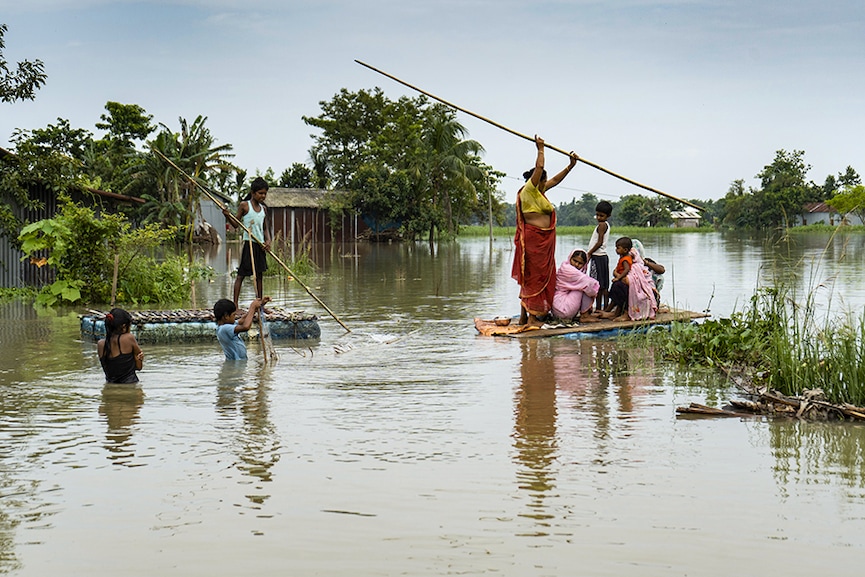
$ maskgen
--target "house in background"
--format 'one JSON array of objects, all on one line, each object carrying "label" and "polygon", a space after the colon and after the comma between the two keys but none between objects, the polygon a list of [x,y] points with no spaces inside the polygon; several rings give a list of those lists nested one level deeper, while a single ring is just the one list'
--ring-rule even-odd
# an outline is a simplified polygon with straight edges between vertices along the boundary
[{"label": "house in background", "polygon": [[297,247],[306,242],[315,243],[334,243],[354,242],[367,227],[359,216],[352,214],[343,214],[337,223],[332,223],[330,213],[323,202],[327,195],[341,193],[319,189],[306,189],[271,187],[268,192],[266,201],[274,239],[279,238],[289,245],[293,257]]},{"label": "house in background", "polygon": [[669,214],[673,220],[673,226],[677,228],[698,228],[702,217],[699,210],[692,207],[686,207],[679,211],[673,211]]},{"label": "house in background", "polygon": [[802,214],[802,225],[823,224],[830,226],[834,226],[842,223],[850,225],[861,225],[863,224],[860,218],[851,213],[844,215],[839,214],[837,210],[828,205],[824,202],[811,202],[803,205]]}]

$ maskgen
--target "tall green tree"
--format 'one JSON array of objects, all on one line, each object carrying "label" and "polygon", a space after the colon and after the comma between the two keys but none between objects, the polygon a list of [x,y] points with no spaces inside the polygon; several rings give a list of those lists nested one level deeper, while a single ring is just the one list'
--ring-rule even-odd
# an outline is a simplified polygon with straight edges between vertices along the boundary
[{"label": "tall green tree", "polygon": [[796,150],[789,152],[782,149],[776,152],[775,160],[756,175],[761,183],[761,189],[755,193],[755,212],[752,225],[759,228],[768,228],[780,226],[788,227],[792,225],[794,217],[800,214],[804,203],[820,196],[816,186],[806,181],[807,174],[811,167],[804,162],[804,151]]},{"label": "tall green tree", "polygon": [[291,167],[283,171],[279,178],[278,183],[280,187],[307,189],[314,188],[315,176],[312,169],[301,163],[293,163]]},{"label": "tall green tree", "polygon": [[843,192],[836,195],[826,203],[842,214],[852,213],[858,217],[862,223],[865,223],[865,187],[861,184],[847,185]]},{"label": "tall green tree", "polygon": [[782,149],[777,151],[773,162],[765,166],[761,172],[756,175],[760,182],[760,188],[749,188],[746,192],[741,181],[734,181],[734,185],[725,197],[723,222],[725,226],[762,229],[793,226],[801,212],[805,202],[818,201],[824,197],[826,184],[822,187],[806,180],[811,167],[804,162],[804,151],[788,152]]},{"label": "tall green tree", "polygon": [[93,180],[93,187],[105,190],[137,196],[147,191],[140,187],[140,183],[130,177],[144,161],[144,154],[137,149],[137,145],[144,141],[156,128],[152,123],[152,115],[147,114],[143,108],[136,104],[124,104],[110,101],[105,104],[106,113],[100,116],[101,122],[96,122],[96,128],[107,131],[101,139],[94,141],[84,157],[84,162],[88,173]]},{"label": "tall green tree", "polygon": [[82,159],[92,142],[92,134],[83,129],[73,129],[68,120],[58,118],[56,124],[50,124],[44,129],[16,130],[11,139],[14,146],[14,154],[7,154],[0,158],[0,224],[0,234],[15,243],[23,223],[17,216],[13,207],[19,207],[26,210],[37,210],[42,207],[41,202],[30,193],[36,189],[46,189],[58,194],[72,187],[83,187],[87,181]]},{"label": "tall green tree", "polygon": [[302,116],[304,123],[322,130],[322,134],[314,137],[313,149],[315,154],[327,159],[335,187],[346,188],[360,166],[370,163],[373,159],[372,146],[373,135],[381,133],[387,123],[389,101],[379,87],[371,91],[363,90],[353,93],[343,88],[329,101],[318,102],[323,112],[319,117]]},{"label": "tall green tree", "polygon": [[475,183],[483,183],[484,173],[475,163],[484,149],[477,141],[464,139],[467,131],[457,120],[453,110],[437,104],[425,110],[426,119],[421,134],[421,153],[412,159],[411,166],[414,170],[419,184],[419,197],[432,204],[425,214],[431,217],[427,223],[430,243],[436,238],[436,228],[444,230],[449,238],[455,235],[454,211],[467,215],[478,202]]},{"label": "tall green tree", "polygon": [[[389,217],[378,216],[392,222],[399,216],[406,238],[413,239],[423,235],[432,241],[440,234],[447,237],[455,235],[461,222],[470,219],[484,207],[500,175],[483,164],[480,159],[483,149],[479,142],[466,139],[466,130],[456,119],[455,113],[443,105],[433,104],[424,96],[390,101],[377,89],[352,93],[342,89],[330,102],[321,102],[322,116],[303,118],[306,123],[321,130],[311,151],[311,157],[326,161],[328,173],[334,186],[343,189],[369,182],[370,169],[377,175],[377,184],[387,181],[381,174],[409,176],[413,194],[407,206],[399,205],[404,199],[393,198]],[[373,204],[381,210],[381,197],[377,192],[373,203],[364,203],[358,194],[353,195],[356,211]],[[402,186],[363,187],[354,192],[388,190],[403,193]]]},{"label": "tall green tree", "polygon": [[44,63],[40,60],[29,61],[25,60],[20,62],[12,69],[3,54],[5,47],[4,35],[8,30],[7,24],[0,24],[0,102],[13,102],[17,100],[34,100],[36,91],[45,83],[47,76],[44,71]]}]

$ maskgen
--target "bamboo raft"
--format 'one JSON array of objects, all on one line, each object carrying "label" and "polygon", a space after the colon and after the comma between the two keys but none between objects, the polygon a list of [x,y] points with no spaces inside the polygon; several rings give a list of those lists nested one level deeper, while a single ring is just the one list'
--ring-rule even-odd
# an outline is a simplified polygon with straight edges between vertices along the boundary
[{"label": "bamboo raft", "polygon": [[508,324],[500,324],[502,317],[492,320],[474,319],[475,327],[480,334],[486,336],[500,336],[514,338],[539,338],[557,336],[573,339],[586,338],[607,338],[634,332],[642,332],[669,327],[673,322],[691,322],[697,319],[709,317],[709,314],[677,309],[672,309],[657,313],[655,319],[619,321],[605,319],[590,323],[559,323],[546,325],[542,328],[531,327],[524,325],[516,325],[516,319],[503,318]]},{"label": "bamboo raft", "polygon": [[[211,309],[184,310],[180,309],[165,311],[146,310],[142,311],[128,311],[132,319],[131,331],[140,343],[159,343],[183,341],[215,341],[217,325]],[[279,307],[268,307],[266,317],[272,339],[318,339],[321,333],[316,315],[302,312],[292,312]],[[82,338],[94,340],[104,339],[106,311],[90,310],[87,314],[79,315]],[[246,333],[240,333],[241,338],[251,339],[258,338],[257,323],[253,323],[253,329]],[[238,319],[245,314],[246,309],[238,308]]]}]

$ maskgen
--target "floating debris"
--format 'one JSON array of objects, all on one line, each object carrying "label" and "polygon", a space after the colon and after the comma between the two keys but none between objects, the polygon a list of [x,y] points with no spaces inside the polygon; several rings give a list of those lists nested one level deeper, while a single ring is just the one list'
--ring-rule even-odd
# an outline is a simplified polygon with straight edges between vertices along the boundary
[{"label": "floating debris", "polygon": [[865,407],[859,407],[845,403],[831,403],[826,400],[824,393],[821,389],[808,389],[796,396],[787,396],[777,391],[758,386],[744,373],[728,370],[727,375],[747,399],[730,400],[728,407],[714,408],[692,402],[688,407],[677,407],[676,412],[680,414],[686,414],[731,417],[758,416],[774,416],[791,417],[809,420],[827,420],[856,421],[865,420]]}]

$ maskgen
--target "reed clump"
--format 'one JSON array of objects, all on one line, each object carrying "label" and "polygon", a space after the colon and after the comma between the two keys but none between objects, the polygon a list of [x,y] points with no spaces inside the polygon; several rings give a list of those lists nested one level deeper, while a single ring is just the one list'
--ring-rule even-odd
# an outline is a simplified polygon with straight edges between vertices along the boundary
[{"label": "reed clump", "polygon": [[699,324],[677,324],[669,331],[650,335],[665,357],[684,363],[696,363],[727,368],[736,366],[747,368],[759,381],[760,385],[790,396],[800,395],[808,390],[821,389],[829,402],[865,405],[865,312],[858,315],[851,313],[836,315],[820,311],[811,292],[802,304],[793,298],[787,284],[757,289],[748,306],[726,318],[705,321]]},{"label": "reed clump", "polygon": [[[317,267],[311,255],[311,240],[309,232],[298,244],[293,251],[291,244],[277,234],[272,243],[271,251],[284,262],[299,279],[308,279],[316,273]],[[268,268],[264,276],[283,276],[285,272],[272,256],[268,255]]]}]

